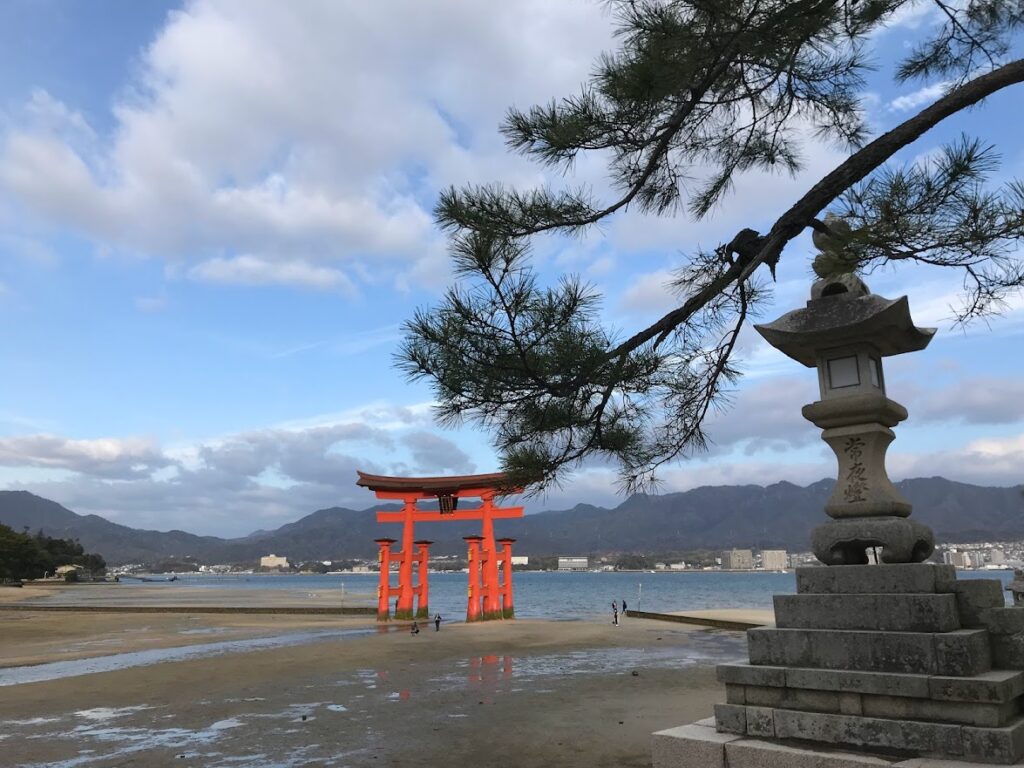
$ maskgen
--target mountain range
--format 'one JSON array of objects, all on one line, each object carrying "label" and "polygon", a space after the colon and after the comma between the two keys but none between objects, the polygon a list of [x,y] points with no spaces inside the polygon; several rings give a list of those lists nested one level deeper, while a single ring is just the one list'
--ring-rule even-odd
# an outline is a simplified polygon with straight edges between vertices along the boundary
[{"label": "mountain range", "polygon": [[[679,493],[632,495],[613,509],[581,504],[567,510],[538,512],[517,520],[496,521],[497,535],[515,538],[514,553],[528,555],[582,554],[620,552],[665,552],[736,547],[809,549],[809,529],[826,519],[822,509],[835,483],[824,479],[803,488],[785,481],[770,485],[706,486]],[[293,561],[374,557],[373,539],[385,536],[400,538],[400,525],[377,525],[374,511],[395,507],[381,504],[361,511],[336,507],[319,510],[273,531],[258,531],[245,537],[228,539],[173,530],[165,532],[130,528],[94,515],[79,515],[57,503],[23,491],[0,491],[0,522],[17,530],[40,530],[50,536],[79,539],[87,551],[100,553],[112,564],[135,562],[152,563],[166,558],[192,556],[202,563],[247,562],[270,553],[285,555]],[[932,527],[939,542],[958,542],[1024,539],[1024,487],[982,487],[936,477],[903,480],[895,485],[913,505],[915,518]],[[454,554],[464,551],[463,536],[479,533],[479,522],[417,524],[416,537],[434,540],[433,553]]]}]

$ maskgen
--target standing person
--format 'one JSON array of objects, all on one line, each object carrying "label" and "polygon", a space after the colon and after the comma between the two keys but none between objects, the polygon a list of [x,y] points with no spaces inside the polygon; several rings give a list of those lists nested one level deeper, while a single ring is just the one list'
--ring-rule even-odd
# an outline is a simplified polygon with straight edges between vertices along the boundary
[{"label": "standing person", "polygon": [[613,614],[613,625],[618,625],[618,610],[617,601],[613,600],[612,602]]},{"label": "standing person", "polygon": [[440,624],[442,620],[442,619],[439,613],[434,616],[435,631],[439,631]]},{"label": "standing person", "polygon": [[622,601],[622,617],[625,618],[627,614],[627,604],[624,598]]}]

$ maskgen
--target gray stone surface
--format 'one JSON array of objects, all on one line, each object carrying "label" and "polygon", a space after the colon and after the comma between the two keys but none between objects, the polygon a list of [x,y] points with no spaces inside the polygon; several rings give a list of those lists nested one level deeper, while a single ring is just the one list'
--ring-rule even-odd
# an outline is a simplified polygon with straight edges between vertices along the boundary
[{"label": "gray stone surface", "polygon": [[883,594],[930,593],[952,591],[951,586],[955,581],[955,570],[952,566],[921,563],[906,564],[855,565],[824,567],[816,566],[796,568],[797,592],[817,594]]},{"label": "gray stone surface", "polygon": [[727,765],[731,768],[889,768],[891,761],[876,757],[846,752],[817,750],[804,747],[746,738],[732,741],[725,746]]},{"label": "gray stone surface", "polygon": [[965,759],[1004,764],[1012,764],[1024,757],[1024,718],[1019,718],[1014,724],[1000,728],[983,728],[963,727],[962,732]]},{"label": "gray stone surface", "polygon": [[993,666],[1000,669],[1015,670],[1024,670],[1024,634],[1016,634],[1012,635],[991,635],[991,646]]},{"label": "gray stone surface", "polygon": [[832,670],[805,668],[792,668],[786,670],[787,684],[794,687],[857,693],[916,697],[925,698],[930,695],[930,676],[924,675],[846,670]]},{"label": "gray stone surface", "polygon": [[842,629],[923,632],[946,632],[960,628],[956,596],[948,594],[797,594],[795,595],[774,595],[776,626],[782,628]]},{"label": "gray stone surface", "polygon": [[840,693],[835,691],[827,691],[791,688],[765,687],[750,686],[745,688],[743,703],[756,706],[836,713],[840,713]]},{"label": "gray stone surface", "polygon": [[719,682],[726,684],[732,684],[766,686],[786,686],[786,669],[782,667],[773,667],[757,666],[744,662],[735,663],[721,664],[716,667],[716,676]]},{"label": "gray stone surface", "polygon": [[928,680],[930,698],[941,700],[987,703],[998,703],[1010,701],[1024,694],[1024,673],[1014,670],[998,669],[968,677],[931,676]]},{"label": "gray stone surface", "polygon": [[988,609],[1004,607],[1005,603],[1002,584],[999,580],[989,579],[971,579],[973,580],[958,581],[943,585],[943,589],[950,591],[956,595],[961,624],[966,627],[978,627],[983,626],[983,614]]},{"label": "gray stone surface", "polygon": [[725,768],[725,745],[740,738],[736,735],[719,733],[713,728],[695,724],[672,728],[654,733],[652,737],[652,763],[655,768]]},{"label": "gray stone surface", "polygon": [[981,611],[980,618],[980,624],[992,634],[1007,635],[1024,633],[1024,607],[996,607],[987,609]]},{"label": "gray stone surface", "polygon": [[930,529],[918,521],[903,517],[886,516],[847,518],[834,520],[814,528],[811,533],[811,547],[817,559],[830,566],[864,564],[868,562],[866,551],[871,548],[880,549],[880,558],[886,564],[921,563],[934,552],[934,535]]},{"label": "gray stone surface", "polygon": [[960,726],[944,724],[804,712],[789,710],[776,710],[774,714],[775,731],[778,738],[802,739],[836,745],[846,745],[958,756],[964,752]]},{"label": "gray stone surface", "polygon": [[894,697],[863,695],[861,699],[863,716],[871,717],[948,723],[986,727],[1001,727],[1010,722],[1019,712],[1017,701],[984,704],[973,702],[939,701],[904,697]]},{"label": "gray stone surface", "polygon": [[965,676],[987,671],[991,667],[985,630],[960,630],[948,633],[927,633],[793,629],[761,627],[747,631],[750,663],[778,666],[944,675]]},{"label": "gray stone surface", "polygon": [[956,631],[934,635],[935,641],[936,664],[935,673],[947,676],[969,676],[988,671],[992,668],[990,638],[986,630],[963,629]]},{"label": "gray stone surface", "polygon": [[948,723],[988,727],[1003,727],[1019,714],[1019,703],[1015,700],[996,702],[956,701],[904,696],[893,696],[791,688],[744,686],[728,686],[727,702],[731,704],[745,704],[747,708],[747,734],[751,735],[750,711],[755,707],[794,710],[834,714],[859,715],[870,717]]},{"label": "gray stone surface", "polygon": [[774,721],[774,709],[768,707],[746,706],[746,731],[747,735],[755,737],[773,738],[775,736]]},{"label": "gray stone surface", "polygon": [[745,734],[746,730],[746,710],[745,706],[728,704],[716,704],[714,707],[716,729],[721,732],[739,734]]}]

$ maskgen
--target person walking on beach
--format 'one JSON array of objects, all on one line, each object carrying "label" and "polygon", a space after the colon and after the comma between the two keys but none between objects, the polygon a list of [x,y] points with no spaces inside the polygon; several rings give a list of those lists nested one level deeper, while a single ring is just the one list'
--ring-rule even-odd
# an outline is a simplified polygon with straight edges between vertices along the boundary
[{"label": "person walking on beach", "polygon": [[612,602],[613,614],[613,625],[618,625],[618,610],[617,601],[613,600]]},{"label": "person walking on beach", "polygon": [[418,624],[415,620],[412,623],[410,631],[412,635],[418,634],[420,631]]},{"label": "person walking on beach", "polygon": [[440,614],[436,614],[434,618],[435,630],[435,631],[439,631],[440,624],[442,620]]}]

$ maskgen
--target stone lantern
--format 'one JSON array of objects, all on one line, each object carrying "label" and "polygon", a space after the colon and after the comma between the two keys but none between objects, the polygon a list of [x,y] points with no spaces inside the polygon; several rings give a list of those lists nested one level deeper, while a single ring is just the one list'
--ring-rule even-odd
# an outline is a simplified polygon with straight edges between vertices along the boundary
[{"label": "stone lantern", "polygon": [[928,527],[909,518],[911,506],[890,482],[885,469],[885,451],[895,436],[891,428],[908,417],[906,408],[886,396],[882,358],[926,348],[936,330],[914,326],[906,297],[889,300],[871,293],[864,281],[847,271],[815,281],[806,307],[789,312],[771,323],[754,326],[771,345],[805,366],[817,368],[821,399],[802,408],[803,416],[823,430],[822,437],[838,458],[838,482],[825,510],[833,520],[812,531],[812,548],[817,558],[827,565],[867,564],[867,548],[881,548],[881,561],[888,563],[923,562],[934,550],[934,536]]},{"label": "stone lantern", "polygon": [[[804,416],[818,426],[839,460],[839,480],[825,510],[832,520],[814,529],[811,540],[817,557],[830,567],[797,567],[794,593],[773,596],[775,624],[747,630],[748,660],[718,665],[716,675],[725,686],[726,703],[715,704],[715,718],[654,733],[652,760],[654,768],[906,768],[972,765],[976,763],[1023,765],[1024,753],[1024,609],[1006,606],[1000,579],[975,579],[958,583],[953,566],[922,562],[934,551],[932,531],[909,518],[911,506],[890,483],[884,468],[885,451],[894,437],[892,428],[907,417],[906,409],[886,396],[882,362],[884,357],[924,349],[935,332],[913,326],[906,297],[891,300],[876,296],[849,269],[855,259],[840,250],[846,241],[815,242],[825,253],[814,262],[819,278],[805,307],[757,328],[770,344],[818,373],[821,399],[802,408]],[[867,548],[880,546],[883,565],[867,565]],[[825,220],[831,233],[842,232],[841,222]],[[1024,588],[1024,573],[1012,587]]]}]

